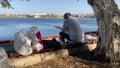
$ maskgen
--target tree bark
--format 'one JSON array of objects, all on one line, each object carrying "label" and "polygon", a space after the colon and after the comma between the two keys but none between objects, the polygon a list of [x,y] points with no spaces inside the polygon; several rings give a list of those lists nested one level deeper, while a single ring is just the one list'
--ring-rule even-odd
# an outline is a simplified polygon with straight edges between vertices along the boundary
[{"label": "tree bark", "polygon": [[120,62],[120,12],[117,5],[116,5],[114,0],[88,0],[89,5],[93,8],[97,21],[98,27],[98,34],[99,32],[98,38],[98,42],[97,47],[95,51],[95,54],[105,60],[109,59],[112,62]]}]

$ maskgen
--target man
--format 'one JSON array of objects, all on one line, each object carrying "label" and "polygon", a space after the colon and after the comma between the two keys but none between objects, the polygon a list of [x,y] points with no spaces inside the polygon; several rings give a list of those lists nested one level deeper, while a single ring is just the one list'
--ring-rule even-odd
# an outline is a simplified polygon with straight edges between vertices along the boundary
[{"label": "man", "polygon": [[80,26],[77,20],[71,16],[71,13],[65,13],[64,16],[64,20],[65,20],[63,25],[62,30],[59,34],[60,34],[60,39],[62,43],[65,43],[65,39],[69,40],[67,41],[77,42],[81,42],[82,43],[84,39],[84,35]]}]

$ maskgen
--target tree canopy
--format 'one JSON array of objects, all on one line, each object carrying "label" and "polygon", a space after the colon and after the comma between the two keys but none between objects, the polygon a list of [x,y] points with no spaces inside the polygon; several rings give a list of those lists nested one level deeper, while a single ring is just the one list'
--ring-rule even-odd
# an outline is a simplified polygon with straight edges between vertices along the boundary
[{"label": "tree canopy", "polygon": [[6,8],[12,8],[11,5],[8,0],[0,0],[1,6],[1,7]]},{"label": "tree canopy", "polygon": [[[10,1],[13,1],[11,0],[0,0],[0,3],[2,8],[6,8],[13,9],[13,8],[10,3]],[[30,0],[25,0],[27,1],[28,1]],[[24,1],[24,0],[20,0],[23,1]]]}]

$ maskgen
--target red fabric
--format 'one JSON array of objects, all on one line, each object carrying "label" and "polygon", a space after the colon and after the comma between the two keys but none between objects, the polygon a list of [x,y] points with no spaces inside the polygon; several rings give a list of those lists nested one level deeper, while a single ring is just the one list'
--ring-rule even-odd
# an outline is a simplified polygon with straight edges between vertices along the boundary
[{"label": "red fabric", "polygon": [[39,43],[43,45],[41,35],[42,34],[38,31],[36,34],[36,36],[38,40]]}]

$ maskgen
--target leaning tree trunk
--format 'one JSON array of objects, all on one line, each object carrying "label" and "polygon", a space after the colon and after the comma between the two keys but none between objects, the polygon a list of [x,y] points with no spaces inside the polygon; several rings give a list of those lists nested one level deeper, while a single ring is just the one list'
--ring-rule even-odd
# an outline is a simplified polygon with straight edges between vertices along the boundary
[{"label": "leaning tree trunk", "polygon": [[99,32],[98,38],[98,42],[97,47],[95,53],[95,54],[100,56],[101,55],[105,57],[101,58],[105,60],[106,58],[108,59],[109,57],[110,61],[114,62],[113,61],[117,62],[115,61],[120,61],[120,12],[117,5],[115,4],[114,0],[88,0],[89,5],[90,4],[94,11],[98,24],[98,34]]}]

